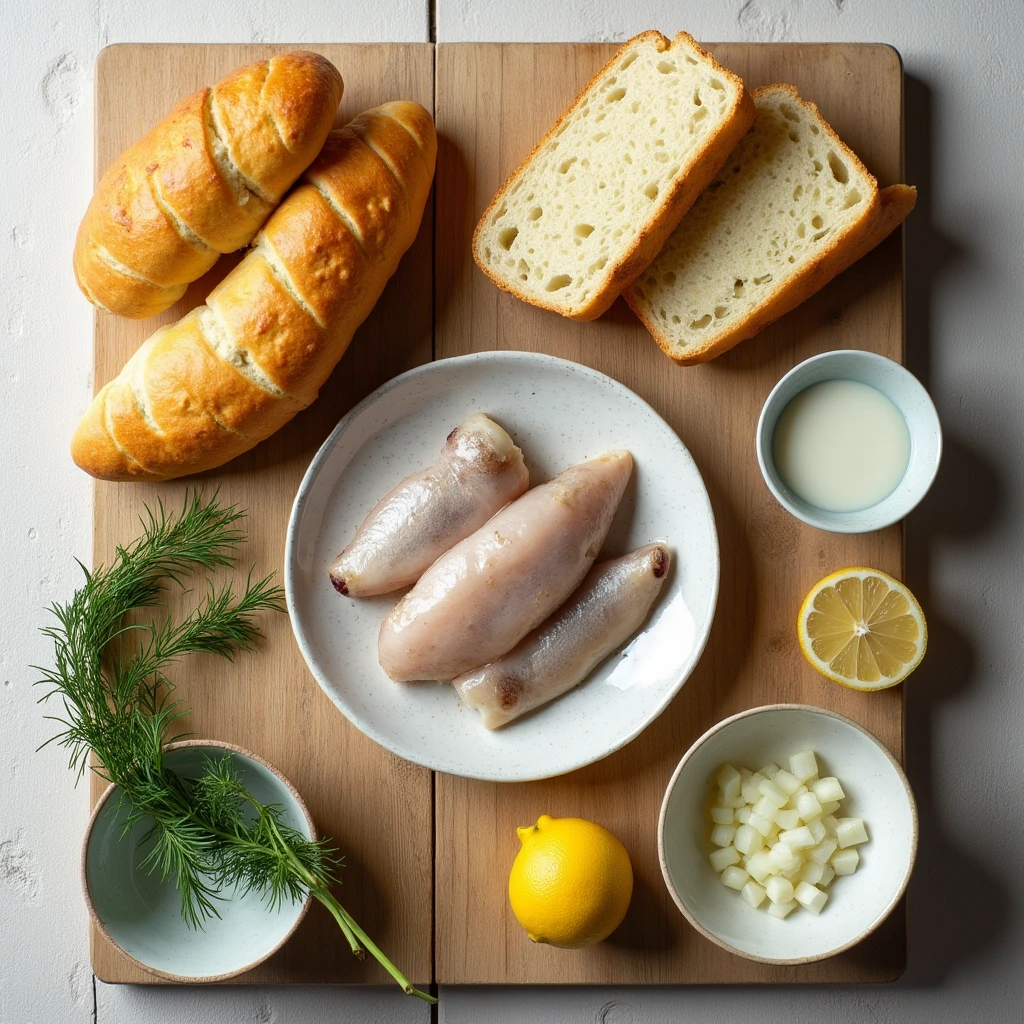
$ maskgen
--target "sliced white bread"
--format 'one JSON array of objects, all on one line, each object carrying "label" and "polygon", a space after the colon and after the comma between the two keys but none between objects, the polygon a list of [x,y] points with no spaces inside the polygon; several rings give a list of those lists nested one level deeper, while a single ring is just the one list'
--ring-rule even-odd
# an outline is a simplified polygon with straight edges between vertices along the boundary
[{"label": "sliced white bread", "polygon": [[657,31],[647,31],[629,40],[591,81],[498,192],[480,220],[472,240],[476,264],[501,288],[528,302],[580,321],[599,317],[649,263],[752,122],[754,106],[740,79],[715,61],[685,32],[670,41]]},{"label": "sliced white bread", "polygon": [[916,189],[900,184],[880,191],[873,176],[827,124],[814,104],[803,101],[791,85],[770,85],[754,92],[756,116],[753,126],[645,272],[624,296],[668,356],[681,365],[710,360],[755,334],[813,294],[876,245],[900,224],[916,203]]}]

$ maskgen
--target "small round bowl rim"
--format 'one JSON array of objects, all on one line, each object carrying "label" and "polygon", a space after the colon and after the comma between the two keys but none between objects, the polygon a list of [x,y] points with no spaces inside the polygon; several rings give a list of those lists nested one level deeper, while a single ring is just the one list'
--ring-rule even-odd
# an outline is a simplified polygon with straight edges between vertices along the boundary
[{"label": "small round bowl rim", "polygon": [[[880,354],[859,349],[838,349],[816,354],[795,365],[778,380],[765,400],[758,419],[755,437],[756,456],[761,474],[771,494],[787,512],[808,525],[826,532],[841,534],[871,533],[888,527],[901,521],[917,507],[931,489],[941,464],[943,445],[941,422],[930,395],[922,383],[905,366]],[[824,362],[834,361],[839,357],[847,357],[882,364],[902,376],[908,388],[917,392],[924,402],[936,429],[936,449],[932,463],[918,485],[912,489],[902,480],[890,495],[868,508],[846,513],[832,513],[822,509],[823,516],[816,516],[810,503],[796,504],[785,491],[778,486],[774,478],[777,473],[771,448],[772,436],[766,436],[768,418],[780,401],[779,396],[785,385],[795,377],[807,374],[812,366]],[[867,514],[899,495],[902,500],[894,502],[892,512],[875,522],[866,522]],[[906,417],[900,403],[888,396],[900,411]],[[824,516],[845,517],[838,521]],[[848,376],[840,379],[859,379]]]},{"label": "small round bowl rim", "polygon": [[[903,768],[883,743],[866,728],[846,716],[824,708],[799,703],[777,703],[745,710],[721,720],[701,735],[685,753],[675,769],[666,788],[659,815],[657,836],[659,861],[664,882],[674,903],[686,919],[700,934],[728,952],[749,960],[773,966],[801,965],[828,959],[854,947],[875,931],[890,915],[906,892],[916,859],[919,834],[919,821],[916,800]],[[911,813],[911,833],[910,856],[898,891],[869,927],[848,942],[831,950],[810,956],[794,958],[770,958],[759,956],[735,947],[707,928],[692,915],[672,881],[667,863],[664,840],[668,803],[686,763],[711,736],[739,720],[772,711],[802,711],[837,719],[862,733],[882,751],[895,769],[906,793]]]},{"label": "small round bowl rim", "polygon": [[[125,950],[111,935],[94,904],[88,884],[87,855],[94,828],[100,813],[117,786],[112,782],[101,794],[91,812],[81,847],[80,862],[80,879],[87,909],[92,923],[118,953],[138,969],[161,979],[182,984],[211,984],[231,979],[252,970],[278,952],[292,936],[307,914],[312,900],[312,894],[308,893],[293,924],[276,945],[257,959],[237,969],[216,975],[189,976],[172,973],[147,965]],[[275,766],[263,757],[243,747],[226,741],[202,739],[187,739],[170,742],[163,747],[165,751],[198,747],[217,748],[242,756],[260,764],[277,777],[289,791],[305,818],[310,830],[311,838],[316,842],[318,835],[314,821],[303,799],[289,779]]]}]

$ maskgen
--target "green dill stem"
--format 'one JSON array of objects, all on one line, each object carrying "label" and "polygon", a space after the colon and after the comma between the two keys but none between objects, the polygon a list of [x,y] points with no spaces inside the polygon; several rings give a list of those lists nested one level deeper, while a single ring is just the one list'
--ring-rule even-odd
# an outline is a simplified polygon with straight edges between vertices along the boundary
[{"label": "green dill stem", "polygon": [[[346,938],[354,955],[361,960],[365,959],[365,950],[348,924],[336,910],[338,905],[330,895],[322,879],[318,879],[295,855],[294,852],[281,834],[273,817],[268,815],[267,821],[274,839],[279,849],[305,883],[313,895],[323,903],[332,914]],[[327,899],[322,895],[326,893]]]},{"label": "green dill stem", "polygon": [[327,898],[335,903],[340,914],[346,921],[352,930],[376,959],[404,990],[406,994],[415,996],[433,1004],[437,1004],[437,998],[414,987],[405,976],[386,956],[351,916],[330,894],[326,893],[322,896],[318,895],[322,902]]},{"label": "green dill stem", "polygon": [[54,717],[63,730],[50,740],[68,748],[70,766],[80,775],[88,765],[90,752],[100,761],[92,769],[119,788],[133,806],[131,822],[151,818],[154,847],[143,862],[164,879],[172,878],[181,895],[181,915],[190,927],[201,927],[204,919],[217,915],[218,890],[207,880],[210,871],[222,882],[231,879],[273,902],[308,890],[331,913],[356,956],[363,960],[368,950],[407,993],[436,1004],[437,999],[413,987],[331,894],[333,852],[298,835],[295,848],[278,827],[274,808],[265,808],[239,787],[260,816],[263,832],[250,832],[232,804],[196,809],[188,783],[163,765],[163,752],[170,726],[188,714],[183,705],[170,697],[174,687],[163,671],[181,656],[196,653],[232,658],[235,653],[252,651],[261,634],[252,617],[257,611],[284,611],[283,593],[271,580],[249,577],[240,597],[228,586],[217,588],[207,579],[208,593],[184,619],[136,624],[125,622],[130,610],[157,606],[169,580],[182,587],[195,570],[231,566],[246,533],[238,525],[245,512],[187,491],[179,513],[146,508],[142,535],[128,546],[119,546],[112,564],[84,571],[85,581],[69,602],[50,606],[57,623],[42,630],[54,644],[54,667],[39,669],[47,691],[40,700],[59,697],[64,716]]},{"label": "green dill stem", "polygon": [[346,938],[354,955],[361,961],[365,960],[365,950],[352,930],[341,914],[339,914],[337,901],[328,893],[317,885],[310,883],[310,893],[327,908],[335,919]]},{"label": "green dill stem", "polygon": [[297,859],[281,835],[273,819],[269,819],[270,827],[280,847],[286,854],[299,874],[306,882],[314,896],[330,911],[348,939],[355,953],[360,942],[374,957],[404,990],[406,994],[415,996],[433,1004],[437,1002],[436,997],[417,989],[383,952],[363,930],[355,920],[326,888]]}]

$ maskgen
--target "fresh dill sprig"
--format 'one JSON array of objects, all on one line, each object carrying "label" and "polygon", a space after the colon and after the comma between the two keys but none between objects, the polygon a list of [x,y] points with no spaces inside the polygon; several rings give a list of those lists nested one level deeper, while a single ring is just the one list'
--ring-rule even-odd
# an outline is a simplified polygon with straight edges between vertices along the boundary
[{"label": "fresh dill sprig", "polygon": [[327,840],[313,841],[283,823],[280,806],[260,804],[247,790],[230,757],[207,759],[198,779],[184,779],[164,764],[164,749],[171,726],[187,714],[164,670],[189,653],[215,654],[230,659],[238,652],[251,652],[262,635],[253,617],[263,611],[284,611],[283,591],[273,583],[273,574],[255,580],[251,571],[241,594],[207,580],[206,594],[185,618],[141,623],[126,621],[130,612],[158,606],[168,583],[183,588],[193,572],[231,566],[246,533],[238,525],[246,513],[195,493],[186,495],[179,513],[146,509],[141,537],[117,551],[113,564],[90,571],[80,564],[86,580],[69,602],[50,606],[57,623],[42,630],[54,645],[53,668],[38,668],[47,689],[40,701],[60,698],[64,713],[50,717],[62,727],[50,741],[68,749],[69,765],[80,778],[87,766],[117,787],[128,811],[124,834],[140,821],[149,825],[139,844],[149,846],[142,866],[177,885],[183,920],[197,928],[214,915],[223,892],[257,893],[270,909],[311,894],[327,907],[360,960],[367,949],[408,993],[435,1003],[437,999],[413,987],[330,893],[342,861]]}]

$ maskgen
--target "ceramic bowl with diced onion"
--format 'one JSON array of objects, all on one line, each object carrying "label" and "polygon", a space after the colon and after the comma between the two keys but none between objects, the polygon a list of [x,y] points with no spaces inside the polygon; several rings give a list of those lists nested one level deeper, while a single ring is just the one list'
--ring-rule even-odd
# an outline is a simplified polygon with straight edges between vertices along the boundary
[{"label": "ceramic bowl with diced onion", "polygon": [[700,933],[731,952],[754,961],[781,965],[807,963],[836,955],[864,939],[885,920],[905,893],[917,852],[918,824],[915,801],[904,771],[882,743],[860,725],[836,713],[804,705],[779,704],[750,710],[723,720],[697,740],[678,765],[666,791],[659,822],[659,855],[666,886],[681,912]]}]

